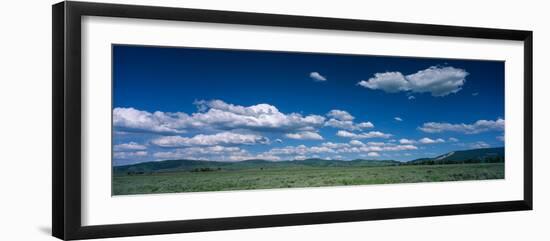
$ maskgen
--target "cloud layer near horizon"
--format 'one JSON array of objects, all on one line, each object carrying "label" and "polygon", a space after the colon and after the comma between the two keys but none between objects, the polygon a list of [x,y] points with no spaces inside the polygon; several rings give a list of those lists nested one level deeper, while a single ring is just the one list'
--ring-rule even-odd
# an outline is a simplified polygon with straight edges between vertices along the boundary
[{"label": "cloud layer near horizon", "polygon": [[504,119],[499,118],[496,120],[479,120],[471,124],[466,124],[462,123],[458,124],[454,124],[443,122],[431,122],[425,123],[420,127],[418,129],[424,132],[429,133],[454,132],[458,132],[466,134],[475,134],[490,131],[503,131],[504,129],[505,123]]},{"label": "cloud layer near horizon", "polygon": [[[142,135],[151,136],[147,142],[131,141],[113,145],[113,158],[121,160],[149,160],[186,159],[230,161],[240,161],[249,159],[284,160],[299,160],[307,158],[342,158],[347,155],[368,158],[384,157],[389,152],[415,151],[433,144],[446,143],[444,138],[424,137],[417,139],[404,138],[387,140],[396,135],[374,129],[375,125],[368,121],[356,122],[357,118],[347,111],[340,109],[332,109],[323,115],[294,113],[284,113],[274,106],[266,103],[248,106],[233,105],[220,100],[194,101],[198,111],[193,113],[156,111],[152,112],[140,110],[130,107],[113,109],[113,124],[115,128],[115,135]],[[455,132],[470,135],[490,131],[503,131],[504,119],[498,119],[494,121],[479,120],[471,124],[453,124],[442,122],[428,122],[417,128],[421,132],[433,134],[445,132]],[[481,141],[467,143],[456,143],[472,147],[486,147],[490,145]],[[399,116],[390,120],[396,125],[403,121]],[[308,144],[281,145],[284,143],[297,141]],[[459,140],[453,137],[444,137],[450,142],[455,143]],[[328,133],[332,133],[330,138],[323,137]],[[252,148],[259,146],[264,146],[260,149]],[[332,131],[321,131],[327,128]],[[377,141],[363,142],[372,139]],[[405,156],[411,155],[405,152]]]},{"label": "cloud layer near horizon", "polygon": [[[175,158],[215,159],[226,161],[234,161],[257,158],[262,158],[272,160],[279,160],[283,157],[289,159],[297,159],[308,156],[299,151],[291,152],[280,152],[284,150],[295,149],[300,146],[287,146],[283,149],[272,148],[262,152],[251,153],[246,146],[279,144],[283,143],[283,139],[301,141],[319,141],[324,140],[323,136],[319,133],[321,128],[337,128],[337,136],[350,139],[387,138],[392,135],[377,131],[361,132],[361,130],[374,128],[374,124],[368,121],[356,123],[353,115],[344,110],[332,109],[324,115],[289,113],[284,113],[274,106],[266,103],[249,106],[234,105],[220,100],[195,101],[197,112],[188,114],[183,112],[165,112],[159,111],[151,112],[140,110],[130,107],[125,108],[119,107],[113,109],[113,124],[117,133],[125,133],[137,135],[145,134],[155,136],[146,143],[141,144],[134,141],[126,143],[121,143],[114,146],[115,157],[120,159],[139,158],[149,156],[160,159]],[[384,148],[377,147],[372,148],[358,141],[352,141],[354,149],[333,149],[322,146],[311,146],[307,148],[309,154],[322,153],[327,154],[361,152],[412,150],[411,146],[404,148],[400,145],[390,144]],[[160,151],[148,153],[147,149],[161,148]],[[275,136],[273,143],[266,135]],[[297,156],[289,156],[288,153],[295,153]]]}]

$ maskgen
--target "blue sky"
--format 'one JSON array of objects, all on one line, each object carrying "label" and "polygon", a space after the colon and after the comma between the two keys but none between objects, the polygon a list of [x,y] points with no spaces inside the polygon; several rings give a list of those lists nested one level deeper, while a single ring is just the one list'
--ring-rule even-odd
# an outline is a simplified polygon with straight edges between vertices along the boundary
[{"label": "blue sky", "polygon": [[486,61],[285,52],[114,45],[113,50],[113,157],[115,165],[170,159],[194,159],[224,161],[238,161],[258,158],[270,160],[297,160],[314,157],[346,160],[359,159],[390,159],[404,161],[422,157],[433,157],[453,150],[503,146],[504,124],[504,63],[499,61]]}]

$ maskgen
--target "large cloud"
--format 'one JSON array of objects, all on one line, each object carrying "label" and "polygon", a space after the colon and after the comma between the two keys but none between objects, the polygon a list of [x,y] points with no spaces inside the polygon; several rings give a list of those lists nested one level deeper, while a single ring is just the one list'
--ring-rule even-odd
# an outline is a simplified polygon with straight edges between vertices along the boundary
[{"label": "large cloud", "polygon": [[465,123],[458,124],[454,124],[443,122],[444,123],[435,122],[431,122],[425,123],[420,127],[417,128],[421,130],[428,133],[454,132],[458,132],[468,134],[475,134],[483,132],[492,131],[500,131],[504,130],[505,121],[500,118],[496,120],[479,120],[471,124],[463,124]]},{"label": "large cloud", "polygon": [[115,108],[113,111],[113,125],[117,128],[128,131],[145,132],[151,132],[165,134],[176,134],[183,133],[188,129],[219,130],[244,129],[283,132],[311,130],[322,126],[325,121],[325,117],[318,115],[310,115],[304,116],[297,113],[292,113],[286,114],[281,112],[274,106],[267,104],[261,104],[245,107],[226,103],[220,100],[213,100],[211,101],[198,101],[195,103],[201,112],[190,114],[180,112],[172,113],[159,111],[152,113],[132,108]]},{"label": "large cloud", "polygon": [[421,70],[416,73],[404,76],[401,72],[394,72],[376,73],[372,78],[358,82],[358,85],[371,89],[379,89],[389,93],[394,93],[404,91],[408,91],[420,93],[428,92],[433,96],[445,96],[460,91],[465,82],[465,78],[469,73],[462,69],[451,67],[443,67],[433,66],[425,70]]},{"label": "large cloud", "polygon": [[265,144],[270,141],[266,138],[258,135],[252,134],[243,134],[228,132],[221,132],[216,134],[208,135],[202,134],[196,135],[192,137],[170,136],[165,136],[152,140],[151,143],[163,147],[173,147],[196,146],[204,146],[227,145],[234,145],[261,144]]},{"label": "large cloud", "polygon": [[207,112],[195,113],[192,116],[193,120],[211,126],[221,129],[232,129],[239,128],[282,131],[308,129],[321,126],[324,122],[325,118],[319,115],[313,115],[303,116],[297,113],[284,114],[278,110],[275,106],[267,104],[260,104],[247,107],[229,104],[219,100],[201,101],[195,103],[201,108],[209,108]]},{"label": "large cloud", "polygon": [[339,130],[336,135],[340,137],[355,139],[359,139],[376,138],[388,138],[392,136],[391,134],[388,134],[377,131],[371,131],[367,133],[354,133],[343,130]]}]

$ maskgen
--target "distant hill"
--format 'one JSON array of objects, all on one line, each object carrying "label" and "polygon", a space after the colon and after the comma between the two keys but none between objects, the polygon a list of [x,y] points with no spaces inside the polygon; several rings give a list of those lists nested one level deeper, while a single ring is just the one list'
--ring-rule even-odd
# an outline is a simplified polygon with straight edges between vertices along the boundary
[{"label": "distant hill", "polygon": [[504,162],[505,157],[504,151],[504,147],[499,147],[495,148],[485,148],[466,150],[455,151],[451,152],[431,158],[422,158],[406,162],[406,164],[418,165],[435,164],[448,164],[471,163],[487,163]]},{"label": "distant hill", "polygon": [[171,160],[148,162],[113,167],[113,173],[116,175],[126,175],[184,171],[197,172],[204,172],[228,170],[257,169],[284,168],[292,167],[296,168],[305,167],[368,167],[385,166],[408,165],[423,165],[446,164],[504,162],[504,146],[497,148],[487,148],[467,150],[455,151],[431,158],[421,158],[406,162],[401,162],[393,160],[374,160],[358,159],[349,161],[320,159],[316,158],[301,160],[273,161],[258,159],[254,159],[237,162],[226,162],[195,160]]},{"label": "distant hill", "polygon": [[225,170],[250,169],[265,169],[272,168],[295,167],[350,167],[354,166],[358,167],[399,165],[401,162],[390,160],[366,160],[360,159],[349,161],[336,160],[316,159],[295,160],[283,161],[272,161],[257,159],[235,162],[221,162],[213,161],[191,160],[170,160],[140,163],[136,164],[112,167],[115,175],[126,174],[141,174],[167,172],[188,171],[194,171],[201,172]]}]

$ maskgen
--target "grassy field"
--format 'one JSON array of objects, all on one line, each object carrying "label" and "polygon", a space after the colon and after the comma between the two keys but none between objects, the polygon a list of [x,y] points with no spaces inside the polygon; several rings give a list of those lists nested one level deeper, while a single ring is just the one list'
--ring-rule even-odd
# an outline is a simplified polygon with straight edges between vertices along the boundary
[{"label": "grassy field", "polygon": [[483,164],[431,165],[405,166],[359,167],[293,167],[258,169],[226,170],[203,172],[192,172],[188,171],[132,175],[114,175],[112,184],[114,195],[161,193],[195,192],[216,191],[282,188],[356,185],[402,183],[430,182],[499,179],[504,178],[504,163],[485,163]]}]

